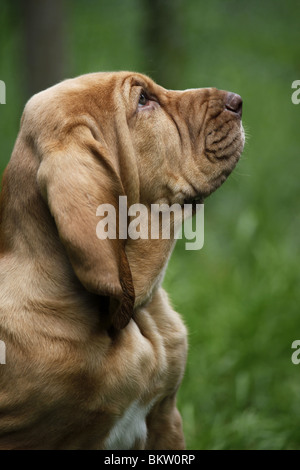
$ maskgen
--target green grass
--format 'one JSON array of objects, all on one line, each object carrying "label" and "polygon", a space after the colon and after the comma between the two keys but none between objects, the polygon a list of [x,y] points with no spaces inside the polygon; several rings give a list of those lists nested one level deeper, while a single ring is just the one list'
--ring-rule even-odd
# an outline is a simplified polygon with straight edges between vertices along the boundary
[{"label": "green grass", "polygon": [[[241,7],[242,2],[211,2],[198,26],[192,14],[189,19],[189,36],[193,49],[197,51],[197,33],[209,43],[209,49],[205,54],[204,83],[239,92],[244,97],[244,123],[249,135],[244,154],[236,170],[223,187],[207,200],[205,207],[205,244],[203,249],[196,253],[184,251],[183,243],[178,246],[170,263],[165,284],[178,311],[182,312],[190,332],[190,351],[186,375],[179,397],[179,403],[184,419],[187,442],[190,449],[294,449],[300,447],[300,407],[298,397],[300,385],[299,368],[291,363],[291,342],[300,336],[299,241],[300,221],[298,204],[300,200],[299,178],[300,172],[299,147],[300,108],[291,103],[291,82],[299,76],[296,58],[300,53],[297,25],[299,9],[295,2],[280,3],[274,1],[270,12],[270,2],[252,2]],[[200,61],[198,67],[190,60],[190,77],[201,76]]]},{"label": "green grass", "polygon": [[[181,88],[212,86],[240,93],[244,100],[244,122],[248,136],[244,154],[233,175],[205,204],[205,242],[203,250],[194,252],[184,250],[184,240],[178,243],[171,259],[164,284],[176,309],[182,314],[189,331],[189,354],[186,373],[178,398],[179,407],[183,417],[188,449],[300,449],[300,367],[291,363],[291,343],[300,337],[300,301],[299,238],[300,166],[299,143],[300,106],[291,103],[291,82],[300,78],[299,3],[295,1],[251,1],[215,0],[208,2],[191,1],[179,3],[182,45],[184,49],[184,64],[178,64],[178,74],[162,85]],[[69,76],[98,70],[133,69],[156,75],[150,58],[144,57],[141,38],[144,18],[140,2],[135,1],[97,2],[90,1],[83,4],[77,1],[68,16],[70,59]],[[18,24],[10,22],[5,8],[1,17],[1,59],[0,78],[7,83],[7,105],[0,107],[0,126],[1,144],[0,171],[6,165],[17,131],[22,106],[22,67],[17,58],[20,35]]]}]

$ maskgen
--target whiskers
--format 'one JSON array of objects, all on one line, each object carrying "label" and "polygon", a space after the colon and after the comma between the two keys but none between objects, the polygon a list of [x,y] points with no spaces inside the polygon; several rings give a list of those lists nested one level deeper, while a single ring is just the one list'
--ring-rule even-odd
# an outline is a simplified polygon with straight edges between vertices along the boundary
[{"label": "whiskers", "polygon": [[246,126],[243,122],[243,126],[245,141],[245,145],[246,145],[251,136],[250,130],[249,129],[247,125],[246,123]]}]

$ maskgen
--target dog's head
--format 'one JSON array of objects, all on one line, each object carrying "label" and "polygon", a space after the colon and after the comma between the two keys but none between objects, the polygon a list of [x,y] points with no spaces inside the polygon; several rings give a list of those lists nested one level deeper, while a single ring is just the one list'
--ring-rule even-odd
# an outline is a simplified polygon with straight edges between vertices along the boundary
[{"label": "dog's head", "polygon": [[[210,88],[176,91],[165,90],[144,75],[126,72],[89,74],[63,82],[34,96],[26,106],[18,139],[4,178],[0,212],[0,247],[2,251],[31,243],[29,252],[48,238],[52,229],[47,221],[46,210],[52,216],[58,235],[76,275],[87,291],[111,298],[111,320],[114,327],[121,328],[128,323],[138,299],[139,306],[148,297],[167,260],[173,242],[158,240],[128,240],[121,238],[99,240],[96,234],[98,206],[109,203],[116,211],[116,230],[119,223],[119,196],[127,196],[128,204],[141,203],[148,207],[155,203],[181,204],[202,200],[218,187],[235,167],[244,146],[244,135],[241,123],[242,101],[238,95]],[[13,232],[19,243],[12,243]]]},{"label": "dog's head", "polygon": [[140,200],[146,203],[165,201],[171,204],[177,202],[181,204],[186,201],[203,200],[223,183],[238,161],[244,146],[244,133],[241,121],[242,111],[242,100],[239,95],[213,88],[194,89],[182,91],[165,90],[143,75],[131,74],[124,77],[123,87],[119,99],[126,113],[127,123],[139,168]]}]

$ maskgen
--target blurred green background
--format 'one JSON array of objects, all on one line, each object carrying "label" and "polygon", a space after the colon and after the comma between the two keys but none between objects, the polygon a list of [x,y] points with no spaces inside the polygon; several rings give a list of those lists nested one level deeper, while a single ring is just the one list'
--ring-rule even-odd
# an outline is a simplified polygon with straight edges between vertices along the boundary
[{"label": "blurred green background", "polygon": [[299,1],[259,0],[214,0],[207,2],[196,0],[84,0],[29,0],[25,2],[0,0],[0,79],[7,83],[6,105],[0,105],[0,133],[1,139],[0,174],[6,166],[18,131],[20,118],[25,102],[32,93],[59,80],[89,72],[126,69],[146,73],[165,87],[178,89],[212,86],[240,93],[244,101],[243,121],[248,137],[242,159],[228,181],[205,202],[205,245],[201,251],[185,251],[183,241],[179,241],[170,262],[164,284],[176,309],[182,314],[189,331],[189,355],[185,377],[177,400],[183,419],[188,449],[300,449],[300,367],[291,362],[291,343],[300,337],[299,241],[300,225],[299,207],[300,199],[300,105],[291,104],[292,82],[300,78],[300,5]]}]

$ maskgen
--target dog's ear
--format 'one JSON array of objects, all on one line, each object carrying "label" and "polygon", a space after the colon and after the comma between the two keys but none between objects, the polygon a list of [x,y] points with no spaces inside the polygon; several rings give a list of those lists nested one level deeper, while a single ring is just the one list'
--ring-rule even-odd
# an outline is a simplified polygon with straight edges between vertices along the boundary
[{"label": "dog's ear", "polygon": [[[119,204],[119,196],[125,195],[117,167],[117,162],[111,155],[107,147],[94,138],[90,130],[84,126],[79,126],[67,136],[65,142],[51,145],[44,149],[37,177],[41,193],[46,202],[55,221],[60,238],[65,248],[76,275],[84,287],[92,293],[110,297],[110,311],[112,324],[115,328],[120,329],[126,326],[132,316],[135,298],[131,272],[125,250],[125,240],[120,240],[118,236]],[[115,208],[116,218],[116,238],[98,238],[96,230],[99,219],[97,215],[97,208],[102,204],[109,204]]]}]

